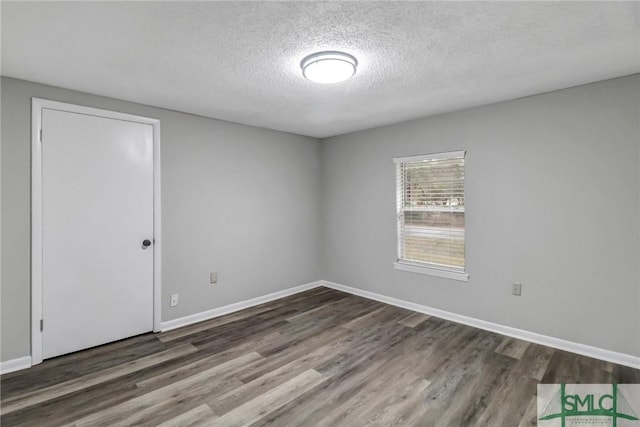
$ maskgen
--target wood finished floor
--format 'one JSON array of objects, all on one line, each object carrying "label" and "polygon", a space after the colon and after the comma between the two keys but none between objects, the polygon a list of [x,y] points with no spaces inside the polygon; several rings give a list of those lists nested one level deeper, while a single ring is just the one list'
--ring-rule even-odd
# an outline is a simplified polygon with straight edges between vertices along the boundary
[{"label": "wood finished floor", "polygon": [[1,376],[1,426],[247,426],[461,426],[535,426],[535,395],[537,383],[640,383],[640,371],[487,332],[325,288],[318,288],[191,326],[159,334],[148,334],[46,361],[34,368]]}]

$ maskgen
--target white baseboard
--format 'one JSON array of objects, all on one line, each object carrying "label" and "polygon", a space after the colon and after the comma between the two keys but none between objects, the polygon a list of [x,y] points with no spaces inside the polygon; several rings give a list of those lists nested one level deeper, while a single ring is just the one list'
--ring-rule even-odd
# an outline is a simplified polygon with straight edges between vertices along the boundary
[{"label": "white baseboard", "polygon": [[162,332],[221,316],[254,306],[268,302],[321,286],[323,282],[318,281],[276,292],[213,309],[161,323],[161,330]]},{"label": "white baseboard", "polygon": [[327,287],[399,307],[433,316],[515,338],[582,355],[634,368],[640,369],[640,357],[608,350],[544,335],[494,323],[430,307],[359,289],[327,281],[320,281],[321,284]]},{"label": "white baseboard", "polygon": [[24,369],[32,367],[32,361],[31,356],[26,356],[24,357],[18,358],[2,362],[0,362],[0,374],[4,374]]},{"label": "white baseboard", "polygon": [[[166,331],[224,315],[318,287],[323,286],[410,310],[430,315],[485,330],[531,342],[634,368],[640,369],[640,357],[608,350],[535,333],[486,321],[395,298],[324,280],[320,280],[303,285],[272,293],[225,306],[161,323],[161,331]],[[32,367],[32,361],[30,356],[0,362],[0,375]]]}]

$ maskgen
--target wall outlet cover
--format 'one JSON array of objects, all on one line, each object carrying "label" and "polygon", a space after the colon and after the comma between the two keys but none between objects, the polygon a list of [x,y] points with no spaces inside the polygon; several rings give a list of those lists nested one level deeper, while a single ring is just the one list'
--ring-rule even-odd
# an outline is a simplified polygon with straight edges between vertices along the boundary
[{"label": "wall outlet cover", "polygon": [[521,296],[522,292],[522,284],[520,283],[513,283],[512,286],[512,294],[516,296]]}]

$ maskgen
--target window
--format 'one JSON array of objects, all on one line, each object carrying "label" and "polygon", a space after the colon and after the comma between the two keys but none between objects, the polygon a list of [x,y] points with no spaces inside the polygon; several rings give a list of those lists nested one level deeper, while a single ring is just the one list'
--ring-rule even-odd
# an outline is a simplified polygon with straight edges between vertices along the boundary
[{"label": "window", "polygon": [[460,151],[394,159],[396,165],[398,254],[395,266],[398,269],[467,281],[468,277],[465,271],[465,196],[464,191],[465,151]]}]

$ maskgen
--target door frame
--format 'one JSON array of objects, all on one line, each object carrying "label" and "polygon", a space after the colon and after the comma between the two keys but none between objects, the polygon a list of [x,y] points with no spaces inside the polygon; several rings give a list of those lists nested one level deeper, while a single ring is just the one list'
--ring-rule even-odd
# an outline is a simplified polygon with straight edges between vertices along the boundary
[{"label": "door frame", "polygon": [[42,276],[43,256],[42,250],[43,246],[43,224],[42,207],[43,185],[41,137],[42,127],[42,113],[44,109],[54,110],[152,125],[153,132],[153,236],[154,240],[153,249],[153,332],[159,332],[161,327],[161,240],[160,142],[160,121],[156,119],[112,111],[37,98],[33,97],[32,102],[31,158],[31,364],[35,365],[41,363],[43,359],[43,333],[40,328],[43,309],[43,280]]}]

